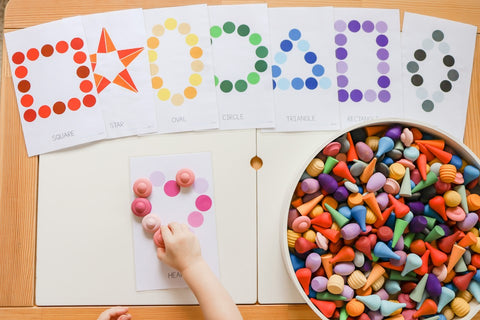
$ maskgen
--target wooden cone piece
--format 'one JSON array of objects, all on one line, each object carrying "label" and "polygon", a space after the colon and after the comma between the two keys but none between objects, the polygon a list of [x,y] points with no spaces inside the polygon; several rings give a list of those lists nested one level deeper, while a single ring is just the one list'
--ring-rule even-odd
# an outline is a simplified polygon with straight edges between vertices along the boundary
[{"label": "wooden cone piece", "polygon": [[318,300],[314,298],[310,298],[311,301],[325,317],[330,318],[334,315],[336,309],[336,305],[335,302],[331,301],[324,301]]},{"label": "wooden cone piece", "polygon": [[447,268],[447,272],[450,272],[455,266],[460,259],[462,257],[466,250],[465,248],[457,244],[454,244],[450,254],[450,259],[449,257]]},{"label": "wooden cone piece", "polygon": [[421,176],[422,180],[426,180],[427,174],[427,158],[425,154],[421,153],[417,159],[416,164],[417,162],[417,167]]},{"label": "wooden cone piece", "polygon": [[367,289],[376,281],[385,274],[386,271],[385,270],[381,265],[377,264],[375,264],[372,269],[367,279],[367,281],[363,287],[362,286],[362,290],[366,290]]},{"label": "wooden cone piece", "polygon": [[311,270],[308,268],[300,268],[302,269],[298,269],[295,274],[298,280],[301,285],[307,296],[309,295],[309,287],[312,274]]},{"label": "wooden cone piece", "polygon": [[443,150],[438,148],[431,145],[425,144],[425,147],[438,159],[443,163],[446,164],[448,164],[452,158],[452,154],[449,153]]},{"label": "wooden cone piece", "polygon": [[463,291],[467,290],[469,285],[473,278],[475,274],[475,272],[470,272],[468,273],[463,275],[457,276],[454,277],[452,281],[455,286],[461,291]]},{"label": "wooden cone piece", "polygon": [[332,229],[322,228],[315,225],[312,225],[312,226],[316,231],[321,233],[324,237],[331,241],[331,242],[336,243],[340,240],[341,236],[341,235],[340,231],[334,230]]},{"label": "wooden cone piece", "polygon": [[422,276],[426,274],[427,273],[429,268],[428,267],[429,264],[430,250],[426,250],[422,256],[421,258],[422,260],[422,265],[418,268],[414,270],[415,273]]},{"label": "wooden cone piece", "polygon": [[305,203],[304,203],[296,208],[299,212],[301,215],[305,216],[309,214],[318,203],[322,200],[324,196],[323,195],[319,195],[313,199]]},{"label": "wooden cone piece", "polygon": [[340,177],[348,180],[353,183],[356,183],[356,181],[354,177],[351,174],[347,165],[345,161],[339,161],[336,166],[332,170],[334,174]]},{"label": "wooden cone piece", "polygon": [[379,228],[385,224],[387,220],[394,208],[394,206],[391,206],[386,209],[385,210],[382,214],[382,220],[378,219],[377,220],[374,224],[375,229],[376,228]]},{"label": "wooden cone piece", "polygon": [[322,213],[313,219],[311,220],[311,224],[314,225],[316,225],[323,228],[329,228],[331,227],[333,222],[332,217],[329,212],[324,212]]},{"label": "wooden cone piece", "polygon": [[333,274],[333,267],[331,261],[331,260],[333,256],[331,253],[328,253],[321,256],[322,265],[328,278]]},{"label": "wooden cone piece", "polygon": [[448,219],[446,213],[446,209],[444,197],[443,197],[439,195],[430,199],[428,203],[433,210],[437,213],[446,221],[448,221]]},{"label": "wooden cone piece", "polygon": [[437,248],[448,254],[452,251],[453,246],[456,242],[456,241],[462,237],[463,232],[459,231],[456,231],[456,232],[450,235],[437,240],[436,242],[437,244]]},{"label": "wooden cone piece", "polygon": [[294,247],[296,252],[300,254],[306,253],[307,252],[317,247],[315,244],[302,237],[299,237],[299,238],[295,240],[295,244]]},{"label": "wooden cone piece", "polygon": [[375,167],[377,162],[377,158],[375,156],[370,162],[364,169],[361,175],[360,176],[360,181],[363,183],[367,183],[368,181],[375,171]]},{"label": "wooden cone piece", "polygon": [[459,246],[463,247],[467,247],[472,245],[476,243],[477,239],[477,238],[473,232],[468,232],[458,243]]},{"label": "wooden cone piece", "polygon": [[445,146],[445,141],[443,140],[417,140],[415,141],[417,144],[428,145],[433,146],[439,149],[443,150]]},{"label": "wooden cone piece", "polygon": [[390,194],[388,194],[388,197],[390,201],[390,204],[395,208],[393,209],[396,217],[399,218],[403,218],[410,210],[410,208],[408,206],[397,199]]},{"label": "wooden cone piece", "polygon": [[358,160],[358,156],[356,150],[355,145],[351,136],[350,132],[347,132],[347,139],[350,144],[350,147],[348,151],[347,152],[347,161],[349,162],[354,160]]},{"label": "wooden cone piece", "polygon": [[418,318],[422,316],[437,314],[437,305],[434,300],[430,299],[426,299],[422,304],[418,310],[413,314],[413,318]]},{"label": "wooden cone piece", "polygon": [[385,125],[381,125],[379,126],[369,126],[364,128],[365,132],[366,132],[367,136],[372,136],[385,130],[389,127]]},{"label": "wooden cone piece", "polygon": [[372,247],[371,242],[368,237],[364,236],[361,236],[355,243],[355,247],[356,249],[364,254],[371,260],[373,259],[371,249],[372,251]]},{"label": "wooden cone piece", "polygon": [[417,144],[418,148],[419,146],[420,153],[425,155],[428,162],[433,160],[435,157],[425,146],[424,144]]},{"label": "wooden cone piece", "polygon": [[330,263],[334,264],[338,262],[346,262],[353,261],[355,257],[355,253],[353,249],[352,248],[348,246],[343,246],[338,252],[330,261]]},{"label": "wooden cone piece", "polygon": [[363,199],[364,201],[369,207],[375,215],[377,217],[377,221],[379,220],[383,220],[383,218],[381,210],[376,199],[375,194],[370,192],[363,195]]},{"label": "wooden cone piece", "polygon": [[425,243],[426,246],[430,252],[430,257],[432,262],[434,266],[439,266],[443,264],[448,260],[448,256],[446,254],[439,250],[433,247],[428,243]]}]

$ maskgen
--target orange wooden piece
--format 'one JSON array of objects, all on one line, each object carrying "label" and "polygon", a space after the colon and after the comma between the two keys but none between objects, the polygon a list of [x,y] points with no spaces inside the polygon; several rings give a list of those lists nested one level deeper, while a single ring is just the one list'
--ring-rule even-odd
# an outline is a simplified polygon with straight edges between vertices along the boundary
[{"label": "orange wooden piece", "polygon": [[461,291],[463,291],[467,290],[468,287],[475,274],[475,272],[470,272],[468,273],[463,275],[455,276],[452,281],[455,286]]},{"label": "orange wooden piece", "polygon": [[319,232],[329,240],[335,243],[339,241],[341,236],[341,235],[340,231],[335,230],[331,229],[327,229],[312,225],[312,226],[315,230]]},{"label": "orange wooden piece", "polygon": [[356,181],[354,177],[351,174],[346,162],[342,161],[339,161],[332,170],[334,174],[338,176],[348,180],[353,183],[356,183]]},{"label": "orange wooden piece", "polygon": [[399,218],[403,218],[410,210],[410,208],[408,206],[397,199],[390,194],[388,194],[388,197],[390,201],[390,204],[395,208],[393,209],[396,217]]},{"label": "orange wooden piece", "polygon": [[297,279],[301,285],[303,289],[308,296],[309,292],[309,287],[312,274],[311,270],[308,268],[301,268],[297,270],[295,274],[296,274]]},{"label": "orange wooden piece", "polygon": [[428,315],[432,315],[437,313],[437,304],[431,299],[426,299],[422,304],[420,307],[413,315],[414,318],[418,318],[422,316]]},{"label": "orange wooden piece", "polygon": [[319,196],[312,199],[311,200],[296,207],[300,214],[304,216],[308,215],[319,202],[323,199],[324,195],[319,195]]},{"label": "orange wooden piece", "polygon": [[447,164],[449,163],[452,157],[452,154],[430,145],[426,144],[425,145],[425,146],[436,158],[442,162],[442,163]]},{"label": "orange wooden piece", "polygon": [[358,160],[358,156],[350,132],[348,132],[347,135],[347,139],[350,145],[350,147],[348,151],[347,152],[347,161],[349,162],[354,160]]},{"label": "orange wooden piece", "polygon": [[368,181],[375,171],[375,167],[377,162],[377,158],[375,156],[370,162],[364,169],[362,173],[359,178],[362,183],[367,183]]},{"label": "orange wooden piece", "polygon": [[311,220],[311,224],[314,225],[316,225],[323,228],[330,228],[332,225],[333,221],[330,213],[328,212],[323,212],[313,219]]},{"label": "orange wooden piece", "polygon": [[370,192],[363,195],[363,199],[364,201],[372,211],[375,215],[377,217],[377,221],[379,220],[383,220],[383,218],[381,210],[376,199],[375,194]]},{"label": "orange wooden piece", "polygon": [[425,243],[426,246],[430,252],[430,257],[432,262],[434,266],[439,266],[443,264],[448,260],[448,256],[446,254],[439,250],[435,248],[427,242],[428,243]]},{"label": "orange wooden piece", "polygon": [[330,318],[333,316],[336,309],[336,305],[334,302],[330,301],[321,301],[314,298],[310,298],[311,301],[325,317]]},{"label": "orange wooden piece", "polygon": [[433,146],[439,149],[443,150],[445,147],[445,141],[443,140],[416,140],[415,142],[418,144],[428,145]]},{"label": "orange wooden piece", "polygon": [[426,249],[425,243],[423,240],[419,239],[415,240],[410,244],[410,251],[420,256],[421,256],[425,253]]},{"label": "orange wooden piece", "polygon": [[382,220],[378,219],[377,220],[374,224],[375,229],[376,228],[379,228],[385,224],[391,212],[392,212],[394,208],[395,207],[391,206],[386,209],[385,210],[382,214]]},{"label": "orange wooden piece", "polygon": [[351,247],[345,246],[338,251],[338,252],[331,260],[330,262],[333,264],[340,262],[353,261],[355,257],[355,253],[353,249]]},{"label": "orange wooden piece", "polygon": [[417,165],[417,167],[423,180],[425,181],[426,179],[427,171],[426,173],[427,165],[427,158],[425,154],[421,153],[420,154],[416,161]]},{"label": "orange wooden piece", "polygon": [[294,200],[291,203],[291,205],[295,208],[296,208],[300,207],[303,203],[302,198],[298,198]]},{"label": "orange wooden piece", "polygon": [[475,235],[471,232],[468,232],[458,243],[459,246],[464,247],[464,248],[476,243],[477,239]]},{"label": "orange wooden piece", "polygon": [[428,202],[431,208],[436,212],[446,221],[448,220],[446,213],[445,201],[444,197],[437,195],[429,200],[429,202]]}]

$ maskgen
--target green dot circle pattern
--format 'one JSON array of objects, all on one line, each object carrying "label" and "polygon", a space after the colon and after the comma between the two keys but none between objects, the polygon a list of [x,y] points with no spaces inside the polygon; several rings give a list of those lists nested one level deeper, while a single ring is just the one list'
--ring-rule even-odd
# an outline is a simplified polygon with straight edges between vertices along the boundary
[{"label": "green dot circle pattern", "polygon": [[267,57],[269,53],[268,48],[265,46],[261,45],[262,39],[261,35],[257,33],[252,33],[250,28],[247,24],[242,24],[237,27],[233,22],[227,21],[222,26],[216,25],[211,27],[210,30],[211,42],[216,39],[229,34],[234,34],[236,32],[240,37],[244,38],[248,37],[248,40],[251,45],[255,46],[255,54],[258,59],[253,65],[254,71],[248,73],[246,79],[239,79],[235,81],[227,80],[229,79],[222,80],[221,81],[217,75],[214,76],[215,86],[219,86],[220,90],[224,93],[230,93],[234,89],[238,92],[244,92],[248,89],[248,85],[254,85],[259,83],[261,78],[259,73],[265,72],[268,68],[268,63],[263,59]]}]

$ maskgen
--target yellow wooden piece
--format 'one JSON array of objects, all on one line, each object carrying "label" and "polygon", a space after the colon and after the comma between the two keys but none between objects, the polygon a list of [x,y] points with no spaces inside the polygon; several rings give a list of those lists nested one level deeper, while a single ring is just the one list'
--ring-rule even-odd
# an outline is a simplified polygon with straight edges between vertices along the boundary
[{"label": "yellow wooden piece", "polygon": [[366,276],[365,275],[362,271],[358,270],[356,270],[348,277],[347,282],[350,287],[355,290],[360,288],[364,286],[367,280]]},{"label": "yellow wooden piece", "polygon": [[470,309],[470,305],[462,298],[457,297],[455,298],[454,298],[450,305],[454,314],[459,317],[463,317],[469,313]]},{"label": "yellow wooden piece", "polygon": [[377,217],[376,216],[373,212],[369,207],[367,207],[366,216],[366,224],[373,224],[377,221]]},{"label": "yellow wooden piece", "polygon": [[323,171],[324,167],[324,163],[321,159],[317,158],[314,158],[309,164],[306,169],[306,171],[309,175],[313,177],[317,177]]}]

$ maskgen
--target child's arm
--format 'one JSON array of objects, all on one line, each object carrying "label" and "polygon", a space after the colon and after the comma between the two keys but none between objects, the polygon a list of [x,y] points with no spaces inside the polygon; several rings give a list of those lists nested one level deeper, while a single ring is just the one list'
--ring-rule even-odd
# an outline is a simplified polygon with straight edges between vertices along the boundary
[{"label": "child's arm", "polygon": [[200,245],[195,235],[190,231],[186,225],[177,223],[172,223],[167,226],[160,226],[165,248],[157,248],[157,254],[160,260],[165,263],[178,270],[198,300],[204,316],[206,320],[217,319],[243,319],[231,297],[211,270],[201,255]]},{"label": "child's arm", "polygon": [[131,319],[131,315],[127,313],[129,308],[125,307],[115,307],[106,310],[99,315],[98,320],[129,320]]}]

